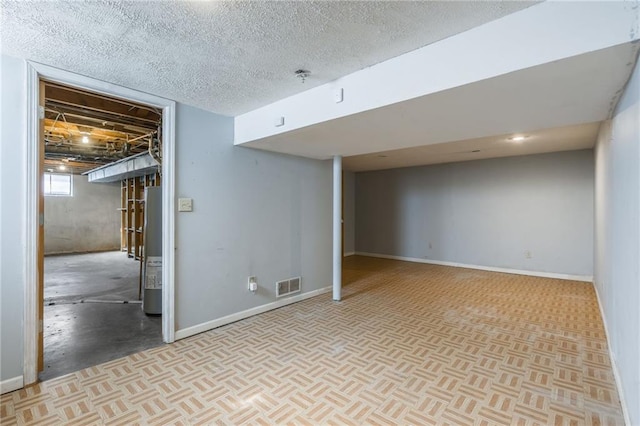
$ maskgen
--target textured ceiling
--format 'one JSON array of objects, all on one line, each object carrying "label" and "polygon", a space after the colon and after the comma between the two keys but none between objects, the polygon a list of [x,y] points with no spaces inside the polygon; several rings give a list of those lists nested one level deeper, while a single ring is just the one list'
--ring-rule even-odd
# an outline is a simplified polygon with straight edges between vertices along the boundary
[{"label": "textured ceiling", "polygon": [[[32,60],[197,106],[226,115],[237,115],[327,82],[530,6],[535,2],[383,2],[331,2],[317,1],[279,2],[199,2],[108,1],[90,2],[61,1],[53,2],[13,2],[2,0],[1,5],[1,47],[3,53]],[[293,75],[298,68],[308,69],[313,73],[304,84]]]}]

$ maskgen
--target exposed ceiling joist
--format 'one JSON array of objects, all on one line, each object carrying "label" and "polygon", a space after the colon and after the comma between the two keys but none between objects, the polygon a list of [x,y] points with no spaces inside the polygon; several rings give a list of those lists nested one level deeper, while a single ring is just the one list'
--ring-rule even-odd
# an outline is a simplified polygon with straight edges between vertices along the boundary
[{"label": "exposed ceiling joist", "polygon": [[52,99],[61,104],[83,108],[91,111],[102,112],[111,115],[136,119],[142,121],[146,121],[151,125],[157,122],[161,117],[162,113],[158,109],[124,100],[109,97],[75,88],[60,85],[53,83],[47,83],[47,96]]},{"label": "exposed ceiling joist", "polygon": [[48,170],[63,170],[74,173],[82,173],[100,166],[147,151],[152,138],[157,137],[158,128],[161,124],[162,113],[154,108],[124,100],[109,97],[75,88],[63,86],[55,83],[45,82],[45,162]]}]

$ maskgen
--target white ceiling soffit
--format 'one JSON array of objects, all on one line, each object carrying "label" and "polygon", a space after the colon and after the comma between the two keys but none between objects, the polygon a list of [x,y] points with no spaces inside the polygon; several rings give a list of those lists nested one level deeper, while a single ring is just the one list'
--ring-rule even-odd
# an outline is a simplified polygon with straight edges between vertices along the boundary
[{"label": "white ceiling soffit", "polygon": [[[164,97],[226,115],[236,115],[328,82],[342,76],[486,23],[530,6],[536,2],[467,1],[461,2],[398,2],[394,1],[350,2],[301,1],[283,2],[122,1],[70,1],[40,2],[2,1],[0,31],[2,53],[25,58]],[[293,74],[300,67],[312,72],[304,84]]]},{"label": "white ceiling soffit", "polygon": [[514,134],[507,134],[481,138],[450,142],[348,157],[343,159],[343,169],[357,172],[424,165],[477,160],[482,159],[535,154],[570,150],[589,149],[594,146],[599,131],[600,123],[596,122],[558,128],[541,130],[515,135],[525,137],[523,140],[510,140]]},{"label": "white ceiling soffit", "polygon": [[[245,144],[252,147],[320,159],[325,159],[337,154],[345,157],[419,146],[560,127],[601,121],[607,118],[631,71],[638,44],[627,43],[622,45],[519,71],[448,90],[306,127]],[[556,151],[565,149],[557,146]]]},{"label": "white ceiling soffit", "polygon": [[[531,131],[600,121],[608,117],[635,63],[638,47],[638,14],[631,4],[620,2],[545,2],[329,83],[239,116],[235,118],[235,144],[320,159],[337,155],[348,156],[525,131]],[[334,92],[343,88],[344,102],[335,103]],[[282,118],[285,125],[275,126]]]}]

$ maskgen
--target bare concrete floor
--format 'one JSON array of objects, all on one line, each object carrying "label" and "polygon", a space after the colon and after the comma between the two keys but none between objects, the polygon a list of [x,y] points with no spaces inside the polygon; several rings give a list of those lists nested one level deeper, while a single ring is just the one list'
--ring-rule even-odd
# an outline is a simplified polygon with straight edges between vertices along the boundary
[{"label": "bare concrete floor", "polygon": [[144,315],[138,300],[139,263],[127,257],[124,252],[110,252],[53,256],[45,256],[44,356],[45,370],[39,374],[40,380],[46,380],[157,346],[162,345],[161,317]]}]

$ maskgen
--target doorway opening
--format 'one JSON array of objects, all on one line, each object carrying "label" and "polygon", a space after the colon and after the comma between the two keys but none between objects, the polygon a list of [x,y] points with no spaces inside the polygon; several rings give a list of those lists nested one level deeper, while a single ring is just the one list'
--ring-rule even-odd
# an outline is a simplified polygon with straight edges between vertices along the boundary
[{"label": "doorway opening", "polygon": [[[82,361],[74,366],[65,366],[73,371],[144,349],[145,344],[153,345],[174,340],[174,256],[173,252],[174,240],[174,149],[175,103],[165,99],[39,64],[27,63],[27,163],[25,179],[27,183],[26,212],[27,229],[25,254],[27,286],[25,296],[24,384],[28,385],[38,380],[38,372],[44,370],[44,336],[48,333],[55,350],[55,339],[64,340],[65,325],[72,343],[90,344],[91,339],[104,342],[109,330],[123,329],[122,323],[134,325],[127,332],[115,339],[118,343],[82,349],[88,354],[103,356],[96,358],[66,351],[60,359]],[[154,306],[163,316],[151,317],[143,312],[145,291],[140,274],[145,257],[144,240],[144,195],[146,186],[161,194],[154,232],[163,237],[153,251],[157,260],[150,271],[155,286]],[[145,157],[153,171],[136,166],[131,174],[118,174],[118,167],[125,168]],[[114,312],[114,306],[126,308],[149,324],[143,325],[137,317]],[[102,201],[112,202],[115,208],[99,208]],[[63,369],[59,373],[43,374],[44,379],[69,372]],[[66,217],[55,219],[56,208],[66,213]],[[84,208],[87,215],[78,223],[78,212]],[[50,286],[45,288],[47,270],[51,276]],[[52,311],[47,323],[46,306]],[[47,240],[44,231],[54,231]],[[108,354],[106,346],[116,349]],[[59,239],[54,238],[56,226]],[[129,345],[133,340],[138,346]]]},{"label": "doorway opening", "polygon": [[[162,110],[126,100],[120,99],[44,80],[44,165],[43,169],[44,215],[44,266],[43,361],[39,379],[46,380],[162,344],[161,317],[161,305],[150,311],[148,305],[144,313],[140,308],[143,302],[143,275],[145,271],[145,189],[161,185],[161,136]],[[162,229],[151,229],[149,237],[161,241]],[[146,156],[148,161],[131,161]]]}]

